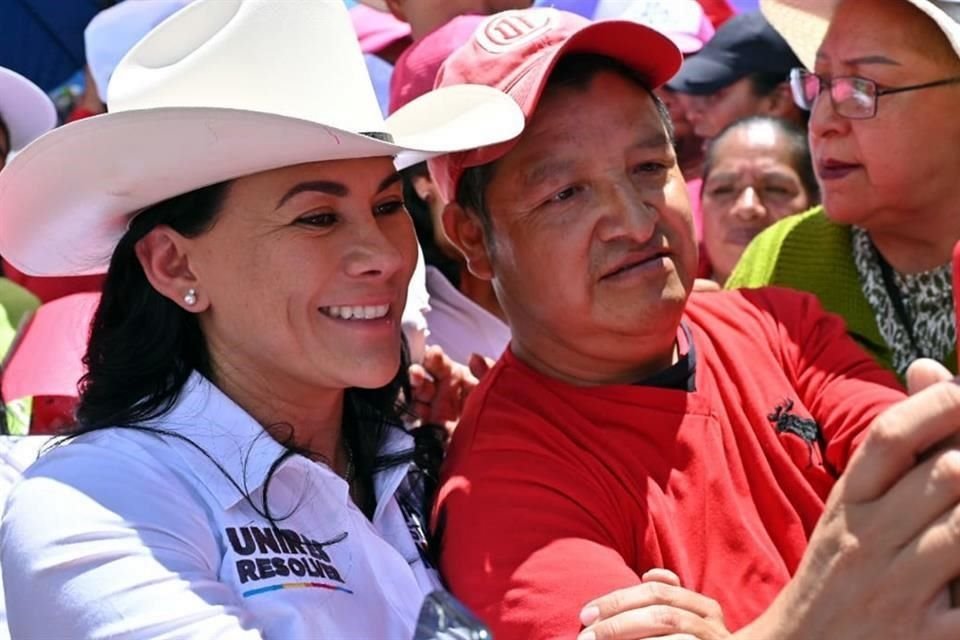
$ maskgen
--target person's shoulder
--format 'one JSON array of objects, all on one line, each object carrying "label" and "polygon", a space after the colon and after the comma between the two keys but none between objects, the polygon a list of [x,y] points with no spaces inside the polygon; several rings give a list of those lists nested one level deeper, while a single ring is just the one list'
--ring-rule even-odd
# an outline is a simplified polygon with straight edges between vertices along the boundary
[{"label": "person's shoulder", "polygon": [[837,252],[849,253],[850,232],[848,227],[831,222],[820,205],[806,212],[785,218],[767,228],[754,239],[744,252],[725,286],[729,289],[756,287],[772,285],[795,286],[801,285],[804,278]]}]

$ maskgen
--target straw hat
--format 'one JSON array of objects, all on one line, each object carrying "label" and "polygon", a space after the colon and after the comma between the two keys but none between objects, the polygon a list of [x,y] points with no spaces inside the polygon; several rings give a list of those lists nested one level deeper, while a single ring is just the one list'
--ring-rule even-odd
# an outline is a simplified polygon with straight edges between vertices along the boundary
[{"label": "straw hat", "polygon": [[[790,45],[805,66],[812,69],[814,65],[817,51],[825,35],[830,20],[839,0],[760,0],[760,8],[768,20]],[[960,0],[902,0],[913,5],[931,18],[945,34],[959,58],[960,56]]]},{"label": "straw hat", "polygon": [[36,138],[54,127],[57,121],[57,114],[53,102],[39,87],[23,76],[4,67],[0,67],[0,118],[4,123],[9,134],[10,151],[19,150]]},{"label": "straw hat", "polygon": [[114,71],[107,94],[110,113],[72,123],[48,133],[27,147],[0,174],[0,253],[20,271],[35,275],[81,275],[104,271],[131,218],[150,205],[211,184],[267,170],[314,161],[402,155],[407,152],[435,154],[493,144],[516,137],[522,131],[523,115],[510,98],[487,87],[465,85],[427,94],[384,121],[344,2],[307,0],[196,0],[160,24],[129,51]]}]

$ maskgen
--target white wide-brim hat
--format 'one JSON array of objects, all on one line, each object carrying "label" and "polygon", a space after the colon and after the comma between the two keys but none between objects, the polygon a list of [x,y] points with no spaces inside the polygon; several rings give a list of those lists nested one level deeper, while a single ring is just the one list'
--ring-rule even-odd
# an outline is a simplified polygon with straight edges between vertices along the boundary
[{"label": "white wide-brim hat", "polygon": [[309,162],[367,157],[439,154],[495,144],[518,136],[523,128],[523,114],[511,98],[488,87],[465,85],[427,94],[384,121],[346,7],[340,0],[196,0],[156,27],[129,51],[114,71],[108,90],[109,113],[72,123],[44,135],[19,153],[0,175],[0,254],[21,272],[34,275],[80,275],[104,272],[115,247],[135,214],[156,203],[205,186],[259,172]]},{"label": "white wide-brim hat", "polygon": [[17,151],[55,126],[57,121],[57,112],[52,100],[35,84],[23,76],[7,68],[0,67],[0,117],[3,121],[9,134],[10,151]]},{"label": "white wide-brim hat", "polygon": [[[835,9],[841,0],[760,0],[760,8],[765,17],[790,45],[806,68],[813,69],[817,52],[822,42]],[[931,18],[944,33],[956,53],[960,58],[960,0],[901,0],[914,6]]]}]

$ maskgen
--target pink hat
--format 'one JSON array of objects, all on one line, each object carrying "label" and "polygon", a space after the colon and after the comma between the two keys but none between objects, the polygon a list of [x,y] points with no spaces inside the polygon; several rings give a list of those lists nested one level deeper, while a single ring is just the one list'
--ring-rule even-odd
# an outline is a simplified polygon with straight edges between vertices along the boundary
[{"label": "pink hat", "polygon": [[390,13],[369,7],[363,4],[358,4],[350,9],[350,16],[359,39],[362,52],[376,54],[395,42],[410,37],[410,26],[406,23],[398,20]]},{"label": "pink hat", "polygon": [[396,61],[390,85],[389,113],[394,112],[415,98],[433,89],[438,70],[450,54],[469,40],[476,28],[486,18],[478,15],[462,15],[454,18],[407,48]]},{"label": "pink hat", "polygon": [[78,383],[85,371],[83,357],[86,351],[91,323],[100,299],[100,292],[88,292],[70,295],[42,305],[34,313],[25,327],[21,329],[8,357],[3,374],[2,387],[3,396],[7,401],[31,396],[79,396]]},{"label": "pink hat", "polygon": [[[653,89],[663,84],[676,73],[682,62],[682,54],[667,37],[652,29],[633,22],[621,21],[594,22],[575,14],[548,8],[534,8],[502,12],[489,17],[480,24],[469,41],[447,58],[437,77],[436,87],[468,83],[487,85],[504,91],[517,102],[528,120],[533,114],[552,71],[559,60],[568,54],[583,53],[602,55],[619,61],[639,73]],[[460,178],[467,168],[483,165],[502,157],[517,143],[514,141],[464,152],[453,153],[429,160],[430,173],[445,199],[453,201]]]},{"label": "pink hat", "polygon": [[[687,55],[698,52],[714,35],[715,29],[698,2],[694,0],[634,0],[624,7],[622,2],[616,3],[622,8],[606,17],[637,22],[657,30],[670,38],[683,54]],[[604,4],[614,4],[609,2],[601,2],[598,13]]]}]

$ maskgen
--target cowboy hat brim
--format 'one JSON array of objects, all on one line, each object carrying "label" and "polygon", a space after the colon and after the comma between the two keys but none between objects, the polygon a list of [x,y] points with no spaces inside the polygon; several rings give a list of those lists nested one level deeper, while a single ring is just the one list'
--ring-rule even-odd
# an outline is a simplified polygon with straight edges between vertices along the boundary
[{"label": "cowboy hat brim", "polygon": [[11,151],[19,150],[33,140],[54,127],[57,121],[56,109],[50,98],[38,87],[22,76],[8,69],[0,67],[0,115],[9,134],[9,146]]},{"label": "cowboy hat brim", "polygon": [[510,97],[488,87],[461,84],[452,91],[432,91],[387,119],[385,132],[394,142],[286,116],[252,111],[196,107],[171,107],[110,113],[82,120],[51,131],[20,152],[0,175],[0,254],[20,271],[32,275],[85,275],[105,272],[115,246],[136,214],[154,204],[205,186],[268,170],[311,162],[369,157],[395,156],[408,152],[430,156],[510,140],[523,130],[523,115]]},{"label": "cowboy hat brim", "polygon": [[[831,19],[839,0],[760,0],[760,8],[766,18],[788,43],[806,68],[813,69],[815,64],[817,52],[824,38]],[[932,2],[928,0],[902,0],[914,6],[932,19],[946,36],[956,54],[960,58],[960,24]]]}]

